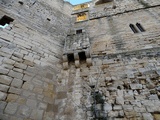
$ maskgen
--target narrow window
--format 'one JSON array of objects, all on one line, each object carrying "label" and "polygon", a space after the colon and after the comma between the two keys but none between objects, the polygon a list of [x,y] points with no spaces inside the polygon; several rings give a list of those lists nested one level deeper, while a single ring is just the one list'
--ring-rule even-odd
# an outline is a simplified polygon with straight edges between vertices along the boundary
[{"label": "narrow window", "polygon": [[81,52],[77,54],[79,54],[80,61],[85,61],[86,59],[86,57],[85,52]]},{"label": "narrow window", "polygon": [[51,21],[51,19],[47,18],[48,21]]},{"label": "narrow window", "polygon": [[25,4],[21,1],[17,2],[21,5]]},{"label": "narrow window", "polygon": [[7,24],[11,24],[9,23],[14,21],[15,20],[11,18],[5,15],[6,16],[3,16],[0,20],[0,24],[1,26],[5,26]]},{"label": "narrow window", "polygon": [[145,31],[141,24],[140,23],[136,23],[136,25],[139,29],[141,32],[145,32]]},{"label": "narrow window", "polygon": [[69,64],[70,62],[74,62],[74,55],[73,54],[69,54],[67,55],[68,59]]},{"label": "narrow window", "polygon": [[80,30],[76,30],[76,34],[78,34],[82,33],[82,29],[78,29]]},{"label": "narrow window", "polygon": [[138,33],[138,31],[133,24],[131,24],[129,25],[131,29],[134,33]]}]

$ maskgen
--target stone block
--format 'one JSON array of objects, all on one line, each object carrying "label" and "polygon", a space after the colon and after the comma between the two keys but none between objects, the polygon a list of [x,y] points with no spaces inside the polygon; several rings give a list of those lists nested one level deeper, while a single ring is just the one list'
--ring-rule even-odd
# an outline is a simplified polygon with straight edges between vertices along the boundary
[{"label": "stone block", "polygon": [[18,72],[16,72],[12,70],[11,70],[8,75],[15,78],[20,79],[24,78],[23,77],[23,74]]},{"label": "stone block", "polygon": [[154,118],[154,120],[160,120],[160,114],[153,114]]},{"label": "stone block", "polygon": [[9,70],[0,66],[0,74],[3,74],[4,75],[9,73]]},{"label": "stone block", "polygon": [[0,91],[5,92],[7,92],[9,88],[9,86],[1,84],[0,85]]},{"label": "stone block", "polygon": [[53,77],[53,74],[49,73],[47,73],[46,76],[46,78],[50,79],[51,81]]},{"label": "stone block", "polygon": [[44,110],[35,110],[37,109],[33,110],[31,114],[31,118],[35,120],[42,120],[43,118],[43,116]]},{"label": "stone block", "polygon": [[23,83],[23,81],[19,79],[14,78],[11,84],[11,86],[18,88],[21,88]]},{"label": "stone block", "polygon": [[29,107],[25,106],[20,106],[19,110],[18,111],[18,115],[23,116],[21,117],[28,118],[29,117],[31,113],[31,109]]},{"label": "stone block", "polygon": [[153,94],[149,96],[149,100],[159,100],[158,96],[156,95],[158,94]]},{"label": "stone block", "polygon": [[33,67],[35,64],[36,63],[26,60],[25,59],[23,63],[29,66]]},{"label": "stone block", "polygon": [[7,58],[6,57],[3,61],[3,63],[10,64],[8,65],[12,65],[16,62],[14,60]]},{"label": "stone block", "polygon": [[142,89],[142,84],[130,84],[131,89],[133,90],[137,90]]},{"label": "stone block", "polygon": [[5,108],[7,104],[6,102],[2,101],[0,101],[0,113],[2,113]]},{"label": "stone block", "polygon": [[24,81],[29,81],[34,78],[32,77],[34,76],[30,76],[25,74],[23,78]]},{"label": "stone block", "polygon": [[46,110],[47,108],[47,104],[45,103],[39,103],[38,108],[40,110]]},{"label": "stone block", "polygon": [[16,100],[17,100],[19,96],[14,94],[10,94],[7,96],[7,100],[5,101],[10,102],[16,102]]},{"label": "stone block", "polygon": [[0,92],[0,100],[5,100],[7,96],[7,94],[2,92]]},{"label": "stone block", "polygon": [[122,110],[122,106],[120,105],[114,105],[113,110]]},{"label": "stone block", "polygon": [[132,111],[133,110],[133,106],[131,105],[122,105],[122,106],[125,112],[126,111]]},{"label": "stone block", "polygon": [[30,56],[24,56],[24,59],[32,62],[34,61],[34,58]]},{"label": "stone block", "polygon": [[111,118],[118,117],[119,113],[118,115],[118,111],[110,111],[108,114],[109,117]]},{"label": "stone block", "polygon": [[22,90],[14,87],[10,87],[9,92],[10,93],[16,94],[19,95],[22,91]]},{"label": "stone block", "polygon": [[109,60],[105,59],[104,61],[103,59],[103,64],[112,64],[116,62],[112,59]]},{"label": "stone block", "polygon": [[21,73],[23,73],[23,69],[15,68],[13,68],[13,71]]},{"label": "stone block", "polygon": [[25,82],[22,87],[23,89],[28,90],[33,90],[34,86],[31,82]]},{"label": "stone block", "polygon": [[124,103],[124,98],[122,97],[116,97],[116,104],[121,105],[125,104]]},{"label": "stone block", "polygon": [[149,113],[142,113],[143,119],[146,120],[153,120],[153,116]]},{"label": "stone block", "polygon": [[14,66],[18,68],[26,70],[25,69],[27,68],[27,64],[26,66],[25,64],[16,62],[14,65]]},{"label": "stone block", "polygon": [[10,116],[3,113],[0,113],[0,120],[9,120],[10,118]]},{"label": "stone block", "polygon": [[37,108],[37,101],[36,100],[28,99],[26,103],[27,106],[31,108]]},{"label": "stone block", "polygon": [[134,110],[139,113],[145,113],[146,111],[145,107],[134,107]]},{"label": "stone block", "polygon": [[14,56],[19,58],[23,58],[24,54],[18,52],[14,52],[13,54]]},{"label": "stone block", "polygon": [[6,107],[4,112],[8,114],[13,115],[16,113],[18,106],[18,104],[16,103],[8,103]]},{"label": "stone block", "polygon": [[37,93],[42,94],[43,90],[42,88],[35,87],[33,90],[33,92]]},{"label": "stone block", "polygon": [[125,111],[125,115],[127,119],[131,118],[135,118],[140,116],[140,113],[138,113],[133,110],[131,111]]},{"label": "stone block", "polygon": [[104,106],[104,112],[107,113],[112,110],[112,105],[108,103],[105,103]]},{"label": "stone block", "polygon": [[12,81],[13,78],[9,77],[5,75],[0,75],[0,83],[7,85],[10,85]]},{"label": "stone block", "polygon": [[23,59],[17,58],[19,57],[12,56],[11,59],[18,62],[23,62]]},{"label": "stone block", "polygon": [[2,64],[2,67],[10,70],[13,69],[14,66],[12,65],[6,64]]},{"label": "stone block", "polygon": [[57,95],[57,99],[63,99],[67,98],[67,92],[58,92]]}]

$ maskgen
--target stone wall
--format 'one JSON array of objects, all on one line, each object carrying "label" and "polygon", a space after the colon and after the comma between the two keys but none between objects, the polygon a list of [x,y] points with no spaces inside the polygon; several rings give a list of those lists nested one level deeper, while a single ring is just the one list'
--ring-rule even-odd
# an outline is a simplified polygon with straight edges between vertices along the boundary
[{"label": "stone wall", "polygon": [[[134,0],[127,1],[125,0],[121,1],[115,0],[112,4],[112,2],[100,5],[94,6],[94,1],[90,3],[90,8],[83,10],[73,11],[73,19],[75,19],[77,13],[85,11],[88,12],[88,20],[73,23],[72,31],[80,29],[84,30],[89,36],[90,43],[91,47],[90,52],[92,60],[92,66],[88,67],[87,65],[80,61],[80,67],[76,69],[79,70],[80,74],[81,82],[77,85],[73,85],[73,87],[80,87],[82,88],[77,88],[77,92],[80,89],[79,96],[74,96],[76,100],[73,102],[77,102],[79,97],[81,98],[81,105],[72,103],[75,108],[83,111],[81,116],[85,115],[86,117],[79,118],[89,120],[97,118],[98,119],[105,119],[126,120],[130,119],[139,120],[158,120],[160,117],[159,92],[159,77],[160,41],[160,22],[159,9],[160,1],[132,1]],[[140,23],[146,31],[141,32],[136,25],[136,23]],[[134,25],[138,31],[138,33],[134,33],[130,27],[130,23]],[[70,63],[69,71],[71,71],[73,68]],[[74,81],[78,80],[74,77]],[[96,98],[97,95],[99,99]]]},{"label": "stone wall", "polygon": [[[44,34],[57,35],[61,36],[65,36],[65,33],[68,32],[68,31],[70,24],[69,25],[70,19],[69,20],[72,8],[71,10],[72,6],[68,3],[65,3],[65,2],[61,0],[59,1],[47,1],[49,2],[31,0],[27,1],[20,1],[24,4],[20,4],[18,0],[9,1],[11,0],[7,1],[1,1],[1,6],[4,13],[7,14],[11,15],[9,16],[15,19],[22,24],[24,24],[28,27],[32,27],[31,28]],[[58,8],[54,6],[59,6]],[[2,17],[4,14],[1,14]],[[62,8],[63,6],[63,10]]]},{"label": "stone wall", "polygon": [[[5,15],[10,17],[15,20],[5,28],[0,28],[0,120],[24,120],[28,119],[37,120],[46,120],[53,119],[53,109],[49,108],[54,104],[54,100],[56,96],[56,88],[57,84],[58,73],[60,73],[62,68],[62,61],[63,47],[66,35],[70,27],[70,23],[71,5],[62,1],[48,1],[48,3],[43,1],[20,1],[24,3],[23,4],[16,0],[11,1],[1,0],[0,3],[0,18]],[[56,8],[55,5],[59,7],[60,6],[62,8]]]},{"label": "stone wall", "polygon": [[[0,28],[0,119],[4,120],[83,120],[101,119],[130,120],[159,120],[160,116],[160,67],[160,25],[159,0],[152,0],[148,1],[140,0],[121,0],[123,1],[116,0],[110,3],[94,6],[97,0],[90,2],[90,8],[85,9],[86,14],[88,11],[88,20],[80,22],[75,22],[75,10],[71,20],[71,15],[72,5],[61,0],[47,0],[37,1],[31,0],[27,1],[7,0],[0,0],[0,17],[7,15],[15,20],[4,29]],[[77,42],[79,48],[84,47],[80,41],[87,42],[89,45],[90,53],[85,53],[89,56],[91,64],[86,64],[85,59],[78,59],[79,65],[75,66],[76,62],[68,61],[68,69],[63,70],[62,63],[62,57],[63,53],[68,51],[63,51],[65,39],[69,40],[74,36],[82,36],[83,38],[76,37],[72,40]],[[75,31],[81,29],[87,36],[87,41],[84,41],[85,37],[81,34],[75,35]],[[140,23],[146,31],[142,32],[137,28],[136,23]],[[132,23],[138,31],[138,33],[134,33],[129,26]],[[75,47],[70,40],[70,45],[72,45],[71,49]],[[74,49],[71,53],[75,54]],[[78,55],[77,53],[75,57],[79,58]],[[70,36],[66,37],[69,32]],[[79,10],[77,12],[83,12]],[[93,16],[91,14],[97,14]]]}]

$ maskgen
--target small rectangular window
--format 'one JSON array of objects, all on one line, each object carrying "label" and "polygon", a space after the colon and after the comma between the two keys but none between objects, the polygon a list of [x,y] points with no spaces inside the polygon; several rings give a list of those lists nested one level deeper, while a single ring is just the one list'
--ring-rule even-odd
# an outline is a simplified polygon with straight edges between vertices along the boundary
[{"label": "small rectangular window", "polygon": [[78,29],[80,30],[76,30],[76,34],[81,34],[82,33],[82,29]]},{"label": "small rectangular window", "polygon": [[17,2],[21,5],[25,4],[21,1]]}]

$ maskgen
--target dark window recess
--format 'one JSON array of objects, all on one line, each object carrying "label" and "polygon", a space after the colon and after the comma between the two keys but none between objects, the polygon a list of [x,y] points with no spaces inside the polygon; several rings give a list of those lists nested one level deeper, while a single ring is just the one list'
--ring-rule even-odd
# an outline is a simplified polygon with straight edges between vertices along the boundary
[{"label": "dark window recess", "polygon": [[81,34],[82,33],[82,29],[78,29],[80,30],[76,30],[76,34]]},{"label": "dark window recess", "polygon": [[51,19],[47,18],[48,21],[51,21]]},{"label": "dark window recess", "polygon": [[140,23],[136,23],[136,25],[141,32],[145,32],[145,30]]},{"label": "dark window recess", "polygon": [[100,0],[96,2],[95,5],[104,4],[105,3],[112,2],[114,0]]},{"label": "dark window recess", "polygon": [[86,61],[86,57],[85,52],[81,52],[77,54],[79,54],[79,57],[80,61]]},{"label": "dark window recess", "polygon": [[68,62],[74,62],[75,61],[74,58],[74,54],[69,54],[67,55],[68,59]]},{"label": "dark window recess", "polygon": [[15,20],[11,18],[5,15],[6,16],[3,16],[0,20],[0,25],[5,26],[3,25],[9,24],[11,24],[9,23],[14,21]]},{"label": "dark window recess", "polygon": [[131,24],[129,25],[131,29],[134,33],[138,33],[138,31],[133,24]]},{"label": "dark window recess", "polygon": [[22,5],[25,4],[21,1],[17,2]]}]

